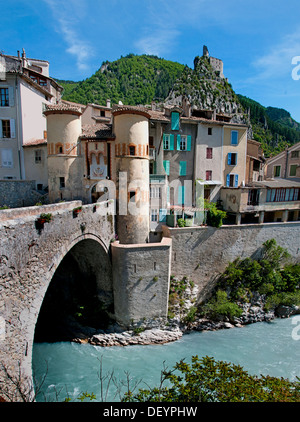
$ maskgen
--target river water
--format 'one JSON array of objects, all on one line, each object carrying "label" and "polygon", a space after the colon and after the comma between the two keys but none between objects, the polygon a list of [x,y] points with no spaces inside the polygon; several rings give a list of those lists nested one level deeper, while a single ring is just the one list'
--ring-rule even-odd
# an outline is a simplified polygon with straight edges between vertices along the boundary
[{"label": "river water", "polygon": [[[296,316],[288,319],[277,319],[268,323],[263,322],[250,325],[240,328],[234,328],[210,332],[194,332],[185,335],[178,341],[161,345],[116,347],[104,348],[87,344],[80,344],[64,342],[54,343],[40,343],[34,344],[33,353],[33,367],[37,385],[47,370],[47,376],[36,401],[63,401],[67,396],[74,400],[83,392],[94,393],[99,401],[120,401],[120,396],[126,391],[126,387],[121,385],[130,378],[130,386],[141,380],[137,388],[144,388],[159,385],[161,372],[165,364],[170,370],[175,363],[182,359],[189,362],[192,356],[211,356],[216,359],[239,364],[251,374],[259,374],[288,378],[294,381],[300,374],[300,317]],[[108,378],[112,371],[117,382],[117,386]],[[99,375],[102,369],[102,377],[109,376],[101,384]]]}]

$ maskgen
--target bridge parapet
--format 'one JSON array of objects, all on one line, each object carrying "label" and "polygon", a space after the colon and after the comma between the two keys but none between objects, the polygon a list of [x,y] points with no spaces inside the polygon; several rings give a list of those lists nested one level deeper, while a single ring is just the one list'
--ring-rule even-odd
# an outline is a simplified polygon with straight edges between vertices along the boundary
[{"label": "bridge parapet", "polygon": [[[21,365],[22,377],[31,378],[31,357],[35,326],[44,297],[53,276],[61,261],[72,248],[84,239],[93,239],[100,244],[108,254],[110,243],[115,238],[114,222],[114,202],[110,201],[82,206],[81,200],[64,203],[0,211],[0,347],[0,363],[6,366],[10,373],[16,375],[20,372],[17,364]],[[51,221],[38,225],[38,219],[42,213],[51,215]],[[7,377],[0,366],[0,382],[8,383]]]}]

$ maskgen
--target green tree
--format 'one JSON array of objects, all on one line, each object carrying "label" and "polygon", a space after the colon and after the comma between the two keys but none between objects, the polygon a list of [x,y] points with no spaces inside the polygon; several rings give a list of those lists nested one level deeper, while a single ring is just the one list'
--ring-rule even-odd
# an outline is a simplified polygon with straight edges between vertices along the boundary
[{"label": "green tree", "polygon": [[[293,383],[287,379],[279,378],[268,376],[252,376],[239,365],[234,364],[222,361],[217,361],[213,358],[207,356],[200,359],[198,356],[193,356],[190,365],[182,360],[174,366],[173,370],[169,371],[165,370],[162,373],[161,384],[156,387],[148,389],[140,389],[137,395],[129,392],[124,396],[123,401],[128,402],[197,402],[300,402],[300,386],[299,379]],[[168,386],[163,385],[167,382]]]}]

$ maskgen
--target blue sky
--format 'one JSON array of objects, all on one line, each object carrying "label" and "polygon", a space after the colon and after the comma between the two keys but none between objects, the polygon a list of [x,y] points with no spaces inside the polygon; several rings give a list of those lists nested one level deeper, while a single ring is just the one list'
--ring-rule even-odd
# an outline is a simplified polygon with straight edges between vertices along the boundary
[{"label": "blue sky", "polygon": [[16,55],[17,51],[25,48],[28,57],[43,59],[50,61],[50,73],[52,77],[77,81],[89,77],[107,60],[112,61],[130,53],[139,54],[152,54],[193,67],[194,56],[202,55],[203,45],[207,45],[211,56],[222,59],[224,63],[224,73],[236,92],[247,96],[266,106],[273,106],[287,109],[295,120],[300,121],[300,71],[296,66],[300,61],[300,0],[213,0],[67,0],[0,0],[1,10],[0,50],[7,54]]}]

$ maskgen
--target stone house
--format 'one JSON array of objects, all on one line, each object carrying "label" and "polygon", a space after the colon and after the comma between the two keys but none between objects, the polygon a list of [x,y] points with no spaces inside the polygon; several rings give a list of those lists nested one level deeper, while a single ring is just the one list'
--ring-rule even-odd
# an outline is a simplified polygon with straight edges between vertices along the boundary
[{"label": "stone house", "polygon": [[265,170],[265,179],[274,178],[287,178],[300,177],[300,142],[288,148],[284,151],[275,156],[270,158],[266,161]]}]

